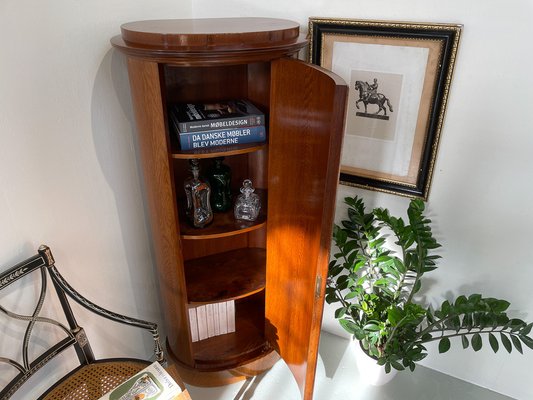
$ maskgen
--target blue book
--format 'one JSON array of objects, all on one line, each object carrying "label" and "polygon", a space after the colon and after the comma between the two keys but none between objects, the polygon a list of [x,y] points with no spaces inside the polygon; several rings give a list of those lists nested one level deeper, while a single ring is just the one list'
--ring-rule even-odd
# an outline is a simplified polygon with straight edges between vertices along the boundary
[{"label": "blue book", "polygon": [[253,143],[260,143],[266,141],[266,131],[265,126],[261,125],[262,126],[245,127],[229,129],[213,130],[201,132],[183,133],[178,134],[181,150],[189,150],[202,149],[219,146],[224,146]]}]

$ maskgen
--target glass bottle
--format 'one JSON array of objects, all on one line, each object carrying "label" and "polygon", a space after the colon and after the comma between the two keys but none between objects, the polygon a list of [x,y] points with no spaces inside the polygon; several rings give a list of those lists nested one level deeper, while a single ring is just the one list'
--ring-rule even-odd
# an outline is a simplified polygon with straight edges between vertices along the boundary
[{"label": "glass bottle", "polygon": [[232,205],[231,192],[231,171],[230,167],[223,163],[224,157],[216,157],[213,164],[207,173],[207,178],[211,188],[211,206],[214,212],[224,212],[230,210]]},{"label": "glass bottle", "polygon": [[213,213],[210,204],[210,196],[211,190],[207,182],[200,178],[199,161],[198,159],[189,159],[189,167],[191,174],[184,182],[184,188],[187,200],[187,204],[186,215],[192,225],[197,228],[202,228],[211,222],[213,218]]},{"label": "glass bottle", "polygon": [[255,221],[258,217],[261,206],[260,199],[258,195],[254,192],[255,190],[252,184],[252,181],[248,179],[243,180],[243,185],[240,190],[241,194],[237,198],[235,203],[234,210],[235,218],[239,220]]}]

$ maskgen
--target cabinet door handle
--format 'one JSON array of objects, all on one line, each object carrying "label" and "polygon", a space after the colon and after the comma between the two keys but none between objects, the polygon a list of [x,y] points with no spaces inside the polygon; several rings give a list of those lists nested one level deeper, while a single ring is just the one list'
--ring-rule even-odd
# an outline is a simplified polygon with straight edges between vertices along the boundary
[{"label": "cabinet door handle", "polygon": [[322,283],[321,285],[322,279],[322,277],[321,276],[317,276],[316,279],[315,294],[315,298],[317,299],[321,298],[321,289]]}]

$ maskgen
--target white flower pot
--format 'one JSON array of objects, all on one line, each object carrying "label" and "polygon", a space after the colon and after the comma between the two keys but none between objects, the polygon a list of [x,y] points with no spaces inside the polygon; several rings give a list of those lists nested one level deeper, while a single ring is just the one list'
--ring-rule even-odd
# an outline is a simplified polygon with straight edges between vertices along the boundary
[{"label": "white flower pot", "polygon": [[367,355],[362,349],[359,341],[353,341],[352,345],[354,349],[356,364],[362,381],[374,386],[380,386],[385,384],[392,380],[396,375],[398,371],[395,369],[391,369],[390,373],[386,373],[384,366],[378,365],[376,360]]}]

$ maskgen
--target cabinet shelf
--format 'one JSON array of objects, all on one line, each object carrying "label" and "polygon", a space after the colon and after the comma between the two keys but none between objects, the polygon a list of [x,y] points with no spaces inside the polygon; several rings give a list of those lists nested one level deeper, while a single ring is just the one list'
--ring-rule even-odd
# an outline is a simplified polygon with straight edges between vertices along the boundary
[{"label": "cabinet shelf", "polygon": [[266,256],[265,249],[257,248],[245,248],[216,254],[191,260],[185,262],[185,274],[187,285],[188,304],[201,303],[209,303],[226,300],[238,299],[259,292],[265,288],[265,274]]},{"label": "cabinet shelf", "polygon": [[237,323],[241,326],[237,328],[240,331],[213,337],[193,344],[193,350],[195,354],[195,364],[198,369],[203,371],[216,370],[223,368],[230,368],[239,365],[246,359],[253,359],[269,352],[272,350],[268,345],[263,337],[259,336],[260,330],[252,324],[246,323],[244,319],[240,319]]},{"label": "cabinet shelf", "polygon": [[[267,207],[267,190],[256,189],[256,193],[260,196],[262,206],[258,218],[254,221],[235,220],[233,208],[225,213],[215,213],[212,223],[206,227],[202,228],[195,228],[188,224],[187,219],[181,206],[180,208],[180,226],[181,238],[187,240],[198,240],[213,239],[231,236],[253,231],[261,228],[266,225]],[[181,204],[185,204],[182,200]]]},{"label": "cabinet shelf", "polygon": [[200,159],[205,158],[224,157],[255,152],[267,148],[267,143],[249,143],[251,144],[246,144],[227,146],[222,146],[203,149],[182,151],[176,148],[173,148],[171,157],[175,159],[189,159],[196,158]]},{"label": "cabinet shelf", "polygon": [[258,307],[264,307],[264,297],[261,293],[250,299],[244,299],[236,301],[236,328],[235,332],[217,336],[193,343],[193,350],[196,368],[204,371],[235,367],[247,359],[249,360],[265,354],[273,350],[267,342],[263,333],[263,326],[265,322],[263,314],[257,312]]}]

